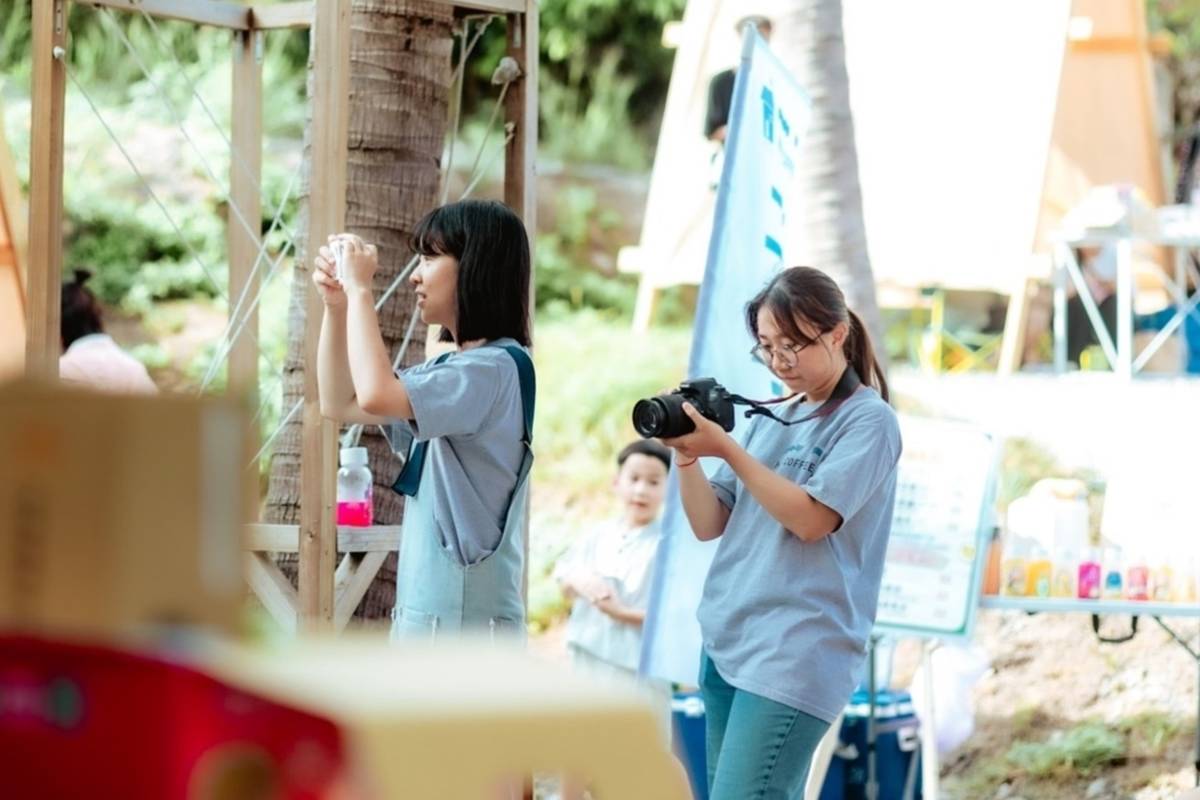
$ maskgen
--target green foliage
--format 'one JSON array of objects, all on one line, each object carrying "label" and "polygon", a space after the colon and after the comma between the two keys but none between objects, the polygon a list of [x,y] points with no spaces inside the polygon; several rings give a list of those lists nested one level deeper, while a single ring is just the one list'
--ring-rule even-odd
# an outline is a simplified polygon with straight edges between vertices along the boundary
[{"label": "green foliage", "polygon": [[1041,444],[1026,438],[1014,437],[1005,440],[1003,445],[997,494],[997,507],[1004,511],[1013,500],[1026,494],[1038,480],[1049,477],[1061,477],[1062,473],[1057,460]]},{"label": "green foliage", "polygon": [[1184,736],[1190,731],[1191,725],[1185,718],[1169,715],[1159,711],[1146,711],[1121,720],[1116,727],[1129,738],[1130,756],[1156,758],[1161,757],[1174,738]]},{"label": "green foliage", "polygon": [[[155,19],[151,25],[140,13],[112,11],[76,3],[70,5],[68,63],[74,77],[108,102],[119,103],[151,93],[139,60],[148,67],[154,83],[161,85],[174,102],[187,106],[190,101],[190,83],[202,86],[210,77],[223,78],[227,93],[229,70],[217,69],[230,63],[231,32],[189,23]],[[304,120],[291,112],[297,106],[303,111],[304,73],[309,48],[306,30],[271,31],[264,39],[264,95],[297,102],[279,102],[284,121],[294,124]],[[30,3],[25,0],[6,0],[0,4],[0,73],[19,84],[28,84],[32,65],[30,56],[31,28]],[[281,118],[273,113],[263,121],[268,130],[276,130]],[[133,57],[120,36],[125,35],[138,57]],[[171,53],[184,66],[185,74],[180,73]],[[218,113],[218,119],[228,117],[227,103],[223,115]]]},{"label": "green foliage", "polygon": [[565,551],[571,539],[561,528],[546,518],[538,518],[535,536],[531,543],[530,556],[528,609],[527,616],[531,632],[538,633],[550,627],[556,620],[564,617],[569,613],[570,603],[566,600],[552,575],[555,564]]},{"label": "green foliage", "polygon": [[634,78],[629,105],[629,118],[635,124],[643,124],[658,119],[669,78],[674,53],[661,45],[661,34],[664,23],[682,18],[684,0],[545,0],[540,4],[541,52],[545,71],[556,81],[578,89],[587,104],[594,94],[595,68],[606,51],[620,52],[619,74]]},{"label": "green foliage", "polygon": [[538,235],[535,249],[536,266],[535,273],[537,306],[562,314],[565,309],[593,308],[623,315],[631,314],[636,291],[636,281],[630,276],[605,274],[592,265],[592,248],[618,225],[619,221],[613,209],[599,209],[595,190],[587,186],[574,185],[561,189],[556,198],[553,230]]},{"label": "green foliage", "polygon": [[556,81],[551,74],[543,73],[539,82],[540,112],[546,121],[540,131],[540,148],[549,156],[565,162],[605,163],[631,170],[645,170],[651,165],[653,143],[648,131],[635,125],[629,117],[632,97],[638,87],[636,78],[620,73],[621,53],[614,48],[604,52],[590,75],[590,85],[586,95],[575,86]]},{"label": "green foliage", "polygon": [[1044,722],[1044,713],[1041,706],[1023,706],[1014,712],[1010,720],[1012,735],[1017,738],[1033,733],[1038,725]]},{"label": "green foliage", "polygon": [[151,372],[165,369],[170,366],[170,356],[163,347],[156,343],[142,343],[129,349],[130,354],[144,365]]},{"label": "green foliage", "polygon": [[[540,137],[546,153],[561,160],[605,163],[637,169],[648,167],[669,81],[674,52],[661,45],[663,24],[682,17],[685,0],[543,0],[540,4]],[[493,23],[481,40],[469,68],[470,79],[464,89],[464,116],[487,115],[496,90],[488,82],[505,49],[504,24]]]},{"label": "green foliage", "polygon": [[0,74],[4,74],[27,83],[32,65],[26,55],[28,51],[32,33],[31,4],[22,0],[5,0],[0,5]]},{"label": "green foliage", "polygon": [[554,388],[539,395],[538,422],[535,440],[535,478],[561,489],[567,501],[607,503],[618,450],[636,437],[629,417],[634,401],[675,386],[685,374],[690,331],[686,329],[655,329],[645,334],[634,334],[625,323],[615,323],[590,309],[567,317],[540,318],[537,325],[535,350],[540,384]]},{"label": "green foliage", "polygon": [[[65,263],[68,268],[87,267],[96,273],[90,285],[104,303],[121,306],[125,311],[142,313],[149,310],[150,301],[195,296],[216,296],[216,288],[156,207],[131,206],[130,199],[105,190],[102,183],[81,183],[65,196],[67,224]],[[219,280],[226,271],[219,245],[223,242],[223,233],[210,208],[190,210],[175,208],[176,218],[189,242]]]},{"label": "green foliage", "polygon": [[[1169,34],[1171,41],[1171,53],[1164,63],[1169,76],[1173,122],[1172,141],[1181,145],[1193,131],[1200,118],[1200,0],[1149,0],[1146,7],[1150,31]],[[1181,160],[1184,150],[1180,148],[1176,150],[1177,163]]]},{"label": "green foliage", "polygon": [[1075,775],[1088,776],[1107,766],[1124,759],[1126,752],[1125,738],[1120,732],[1098,722],[1086,722],[1076,726],[1043,742],[1018,742],[1012,745],[1007,754],[1008,762],[1035,778],[1063,778]]}]

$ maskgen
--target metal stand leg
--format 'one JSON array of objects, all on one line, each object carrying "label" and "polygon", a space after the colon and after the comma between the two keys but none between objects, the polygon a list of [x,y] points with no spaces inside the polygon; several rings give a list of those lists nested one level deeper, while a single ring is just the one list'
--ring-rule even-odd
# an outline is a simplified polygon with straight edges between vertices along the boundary
[{"label": "metal stand leg", "polygon": [[922,656],[922,669],[924,676],[924,690],[925,706],[921,732],[922,769],[922,789],[923,797],[936,799],[938,795],[940,764],[936,738],[937,718],[937,711],[934,699],[934,684],[932,654],[937,645],[936,639],[924,642]]},{"label": "metal stand leg", "polygon": [[866,800],[877,800],[879,791],[877,776],[876,745],[877,736],[876,731],[876,646],[879,638],[871,635],[868,646],[868,679],[869,701],[867,728],[867,767]]},{"label": "metal stand leg", "polygon": [[1055,373],[1063,373],[1067,369],[1067,273],[1063,259],[1071,257],[1063,245],[1056,248],[1053,270],[1053,315],[1052,320],[1054,363]]}]

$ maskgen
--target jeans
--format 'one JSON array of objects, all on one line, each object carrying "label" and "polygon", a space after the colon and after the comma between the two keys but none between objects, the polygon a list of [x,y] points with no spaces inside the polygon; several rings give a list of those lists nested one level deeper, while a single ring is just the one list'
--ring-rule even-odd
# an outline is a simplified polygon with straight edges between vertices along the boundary
[{"label": "jeans", "polygon": [[700,687],[705,705],[706,723],[706,751],[710,800],[801,800],[804,795],[805,781],[813,754],[830,724],[799,710],[729,685],[705,653],[701,655]]}]

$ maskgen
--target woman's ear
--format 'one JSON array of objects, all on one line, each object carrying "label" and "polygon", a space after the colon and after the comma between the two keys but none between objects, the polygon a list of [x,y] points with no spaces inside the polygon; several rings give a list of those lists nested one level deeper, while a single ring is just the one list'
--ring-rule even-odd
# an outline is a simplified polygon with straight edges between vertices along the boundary
[{"label": "woman's ear", "polygon": [[849,324],[845,320],[836,324],[832,330],[831,335],[834,345],[839,348],[844,348],[846,341],[849,334]]}]

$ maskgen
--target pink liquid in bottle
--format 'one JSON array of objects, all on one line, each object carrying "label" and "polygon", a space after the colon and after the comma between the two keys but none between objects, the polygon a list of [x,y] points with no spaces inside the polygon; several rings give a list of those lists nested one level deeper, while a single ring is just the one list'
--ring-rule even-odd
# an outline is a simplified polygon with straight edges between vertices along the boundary
[{"label": "pink liquid in bottle", "polygon": [[1079,599],[1099,599],[1101,592],[1101,566],[1097,561],[1089,560],[1081,563],[1078,570],[1077,595]]},{"label": "pink liquid in bottle", "polygon": [[340,501],[336,503],[336,523],[340,525],[364,527],[373,525],[373,513],[371,500],[362,502]]}]

